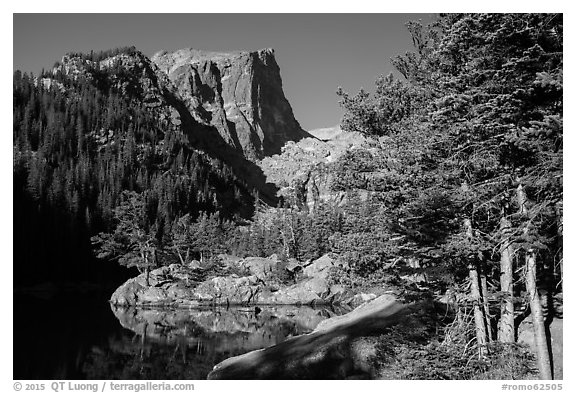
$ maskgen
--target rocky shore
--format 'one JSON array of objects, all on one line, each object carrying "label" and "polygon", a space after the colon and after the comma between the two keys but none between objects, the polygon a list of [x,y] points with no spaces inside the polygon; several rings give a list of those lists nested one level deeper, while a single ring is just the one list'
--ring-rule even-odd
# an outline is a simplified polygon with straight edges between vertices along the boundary
[{"label": "rocky shore", "polygon": [[[340,285],[331,285],[328,276],[331,268],[342,267],[338,261],[326,255],[314,261],[302,264],[292,261],[282,267],[277,257],[261,258],[252,257],[241,259],[221,254],[220,261],[223,268],[219,275],[206,276],[205,271],[196,260],[187,265],[173,264],[150,271],[148,286],[145,272],[127,281],[116,290],[109,301],[116,306],[183,307],[192,308],[204,305],[303,305],[336,304],[354,307],[376,298],[377,294],[356,293]],[[277,278],[279,269],[285,270],[293,278],[294,284],[281,283]]]}]

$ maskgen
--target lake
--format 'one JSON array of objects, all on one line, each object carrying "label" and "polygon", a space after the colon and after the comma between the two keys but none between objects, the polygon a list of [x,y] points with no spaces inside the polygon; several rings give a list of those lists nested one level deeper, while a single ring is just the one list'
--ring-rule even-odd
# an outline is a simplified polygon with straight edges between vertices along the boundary
[{"label": "lake", "polygon": [[116,308],[108,303],[104,296],[73,295],[65,298],[45,297],[15,296],[14,305],[14,379],[204,379],[216,364],[229,357],[273,345],[289,337],[310,332],[324,319],[345,313],[344,309],[291,306],[226,307],[174,310],[166,309]]}]

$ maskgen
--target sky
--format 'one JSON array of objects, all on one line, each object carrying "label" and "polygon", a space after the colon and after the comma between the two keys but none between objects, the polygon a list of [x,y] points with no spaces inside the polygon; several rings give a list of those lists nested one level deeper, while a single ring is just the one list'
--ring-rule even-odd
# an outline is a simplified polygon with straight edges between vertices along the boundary
[{"label": "sky", "polygon": [[426,23],[434,18],[434,14],[372,14],[13,14],[13,69],[37,74],[44,68],[49,68],[69,51],[89,52],[133,45],[149,57],[161,50],[168,51],[191,47],[197,49],[213,51],[275,49],[276,59],[280,67],[284,91],[293,109],[296,118],[305,130],[339,125],[342,115],[335,92],[339,86],[353,94],[361,88],[372,91],[377,76],[393,72],[389,58],[412,49],[412,40],[404,24],[410,20],[421,19]]}]

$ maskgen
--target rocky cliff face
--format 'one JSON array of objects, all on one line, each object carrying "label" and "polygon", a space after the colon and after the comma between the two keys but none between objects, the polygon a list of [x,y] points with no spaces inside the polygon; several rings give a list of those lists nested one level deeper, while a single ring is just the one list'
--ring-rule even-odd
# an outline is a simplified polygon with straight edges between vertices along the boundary
[{"label": "rocky cliff face", "polygon": [[259,163],[269,182],[278,186],[280,195],[286,198],[295,199],[300,206],[312,211],[319,202],[323,202],[338,205],[345,201],[345,192],[334,190],[332,186],[335,180],[337,166],[341,157],[348,152],[366,148],[369,144],[367,138],[356,132],[342,132],[338,126],[319,130],[310,131],[311,137],[305,138],[297,142],[287,142],[280,153],[265,158]]},{"label": "rocky cliff face", "polygon": [[[53,70],[54,74],[61,72],[74,80],[83,78],[106,89],[114,85],[115,90],[141,101],[151,116],[157,118],[163,125],[156,131],[163,134],[169,130],[185,140],[191,147],[213,159],[221,160],[230,167],[234,174],[251,188],[257,189],[261,198],[269,204],[276,203],[276,186],[268,182],[261,169],[257,164],[264,158],[280,152],[287,142],[299,140],[310,135],[303,130],[295,119],[292,109],[283,92],[279,68],[272,49],[264,49],[260,51],[221,53],[184,49],[173,52],[160,52],[150,58],[133,48],[127,51],[114,52],[96,57],[80,54],[67,54]],[[40,82],[49,87],[55,80],[46,78]]]},{"label": "rocky cliff face", "polygon": [[283,93],[279,68],[272,49],[265,49],[254,52],[243,52],[221,53],[200,51],[192,49],[184,49],[173,52],[160,52],[153,56],[152,60],[169,79],[175,88],[175,93],[197,122],[215,127],[223,140],[250,160],[255,161],[267,156],[278,153],[287,141],[296,141],[308,135],[295,119],[291,107]]}]

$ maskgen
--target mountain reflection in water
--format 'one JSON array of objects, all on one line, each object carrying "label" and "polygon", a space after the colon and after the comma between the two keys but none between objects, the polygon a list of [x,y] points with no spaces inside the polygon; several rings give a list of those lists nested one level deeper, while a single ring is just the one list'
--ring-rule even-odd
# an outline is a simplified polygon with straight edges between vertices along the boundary
[{"label": "mountain reflection in water", "polygon": [[188,309],[118,308],[111,306],[113,312],[122,327],[134,333],[110,340],[108,350],[94,348],[83,368],[87,379],[204,379],[216,364],[229,357],[273,345],[289,337],[310,332],[324,319],[344,313],[343,309],[316,308],[301,306],[259,306],[258,310],[253,307],[244,307]]},{"label": "mountain reflection in water", "polygon": [[270,307],[260,306],[261,311],[257,314],[254,307],[218,308],[169,310],[165,309],[115,308],[106,301],[108,294],[80,294],[74,295],[37,297],[33,296],[14,296],[14,367],[13,378],[22,380],[43,379],[79,380],[86,379],[205,379],[213,366],[226,358],[281,342],[291,335],[303,334],[313,330],[320,321],[328,317],[344,313],[342,309],[287,306]]}]

